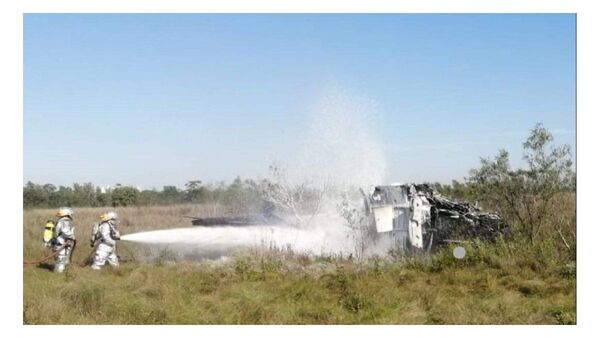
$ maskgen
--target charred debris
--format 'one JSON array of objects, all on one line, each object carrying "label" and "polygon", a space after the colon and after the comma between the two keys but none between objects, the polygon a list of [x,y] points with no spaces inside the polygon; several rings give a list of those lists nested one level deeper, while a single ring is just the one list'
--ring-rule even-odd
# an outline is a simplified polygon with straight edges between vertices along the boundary
[{"label": "charred debris", "polygon": [[466,202],[450,200],[440,194],[427,184],[400,184],[396,185],[377,186],[369,196],[365,196],[365,208],[369,217],[370,223],[374,225],[379,234],[387,234],[393,238],[397,246],[405,248],[409,247],[429,250],[433,247],[450,242],[466,241],[475,239],[492,240],[498,236],[508,234],[508,226],[498,214],[484,212],[477,206]]}]

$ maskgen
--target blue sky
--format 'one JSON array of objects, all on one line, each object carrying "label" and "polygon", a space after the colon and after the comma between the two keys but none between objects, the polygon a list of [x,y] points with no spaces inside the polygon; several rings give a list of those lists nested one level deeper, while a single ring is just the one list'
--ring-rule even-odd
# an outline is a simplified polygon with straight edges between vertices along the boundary
[{"label": "blue sky", "polygon": [[168,15],[26,14],[24,24],[24,181],[60,184],[87,182],[103,185],[119,183],[144,187],[181,186],[188,180],[199,179],[208,182],[261,175],[271,162],[289,157],[300,150],[312,109],[334,87],[350,100],[369,101],[372,107],[373,135],[381,142],[387,163],[387,181],[448,181],[462,178],[485,157],[495,155],[500,147],[510,151],[514,164],[520,164],[522,142],[536,122],[543,122],[554,134],[557,143],[575,145],[575,14],[435,15],[406,14],[364,15],[218,15],[172,14]]}]

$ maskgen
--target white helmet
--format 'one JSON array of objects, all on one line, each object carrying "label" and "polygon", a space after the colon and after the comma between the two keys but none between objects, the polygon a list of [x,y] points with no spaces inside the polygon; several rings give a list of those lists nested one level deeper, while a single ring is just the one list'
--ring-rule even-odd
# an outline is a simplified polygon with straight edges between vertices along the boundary
[{"label": "white helmet", "polygon": [[58,217],[72,217],[72,216],[74,213],[73,209],[68,207],[60,207],[56,215]]},{"label": "white helmet", "polygon": [[118,216],[116,212],[112,211],[110,211],[101,215],[101,219],[102,221],[117,220]]}]

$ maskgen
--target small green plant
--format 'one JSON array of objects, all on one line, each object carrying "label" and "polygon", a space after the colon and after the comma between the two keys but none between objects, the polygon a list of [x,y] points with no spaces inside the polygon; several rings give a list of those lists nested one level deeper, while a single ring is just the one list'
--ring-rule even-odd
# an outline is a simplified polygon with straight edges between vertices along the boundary
[{"label": "small green plant", "polygon": [[160,249],[159,253],[158,254],[154,260],[154,265],[157,266],[164,266],[167,262],[171,261],[175,261],[177,260],[177,256],[167,247]]},{"label": "small green plant", "polygon": [[574,315],[573,312],[565,310],[558,310],[556,311],[552,311],[551,314],[555,320],[557,324],[566,325],[572,325],[576,324],[576,320]]},{"label": "small green plant", "polygon": [[243,280],[247,280],[251,271],[251,266],[250,261],[247,257],[244,257],[236,259],[234,268],[237,275]]}]

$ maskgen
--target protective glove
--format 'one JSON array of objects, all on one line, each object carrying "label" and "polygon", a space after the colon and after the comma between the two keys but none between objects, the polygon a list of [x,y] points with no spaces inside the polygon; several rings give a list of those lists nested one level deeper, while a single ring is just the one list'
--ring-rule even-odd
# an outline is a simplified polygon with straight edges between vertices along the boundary
[{"label": "protective glove", "polygon": [[120,240],[120,232],[117,230],[113,228],[111,230],[111,238],[115,240]]}]

